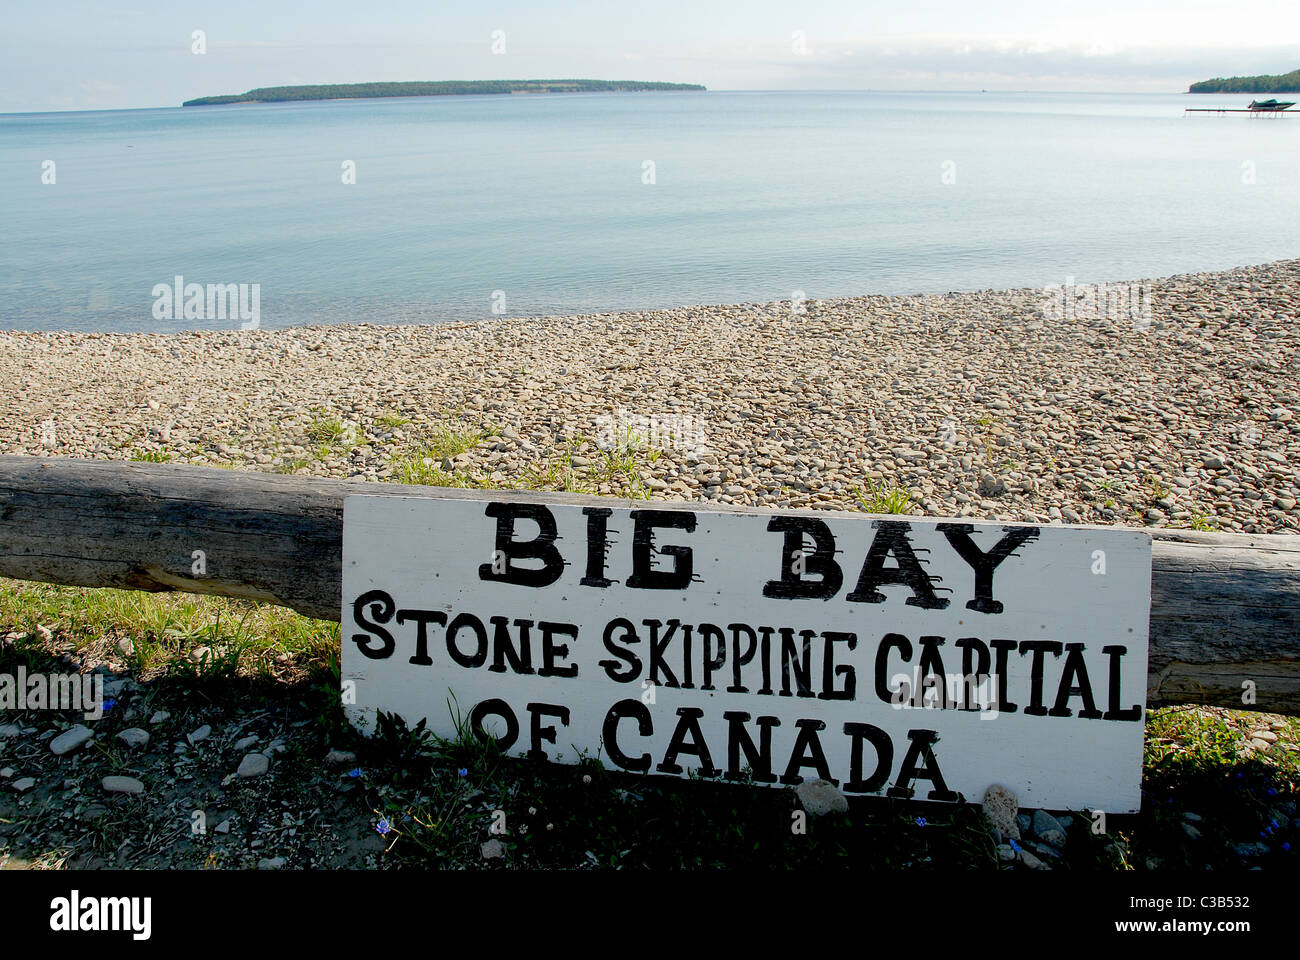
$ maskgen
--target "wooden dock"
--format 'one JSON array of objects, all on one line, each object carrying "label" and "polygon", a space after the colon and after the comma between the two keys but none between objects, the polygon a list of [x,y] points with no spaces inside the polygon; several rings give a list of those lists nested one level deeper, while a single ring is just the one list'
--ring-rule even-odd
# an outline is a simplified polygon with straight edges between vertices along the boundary
[{"label": "wooden dock", "polygon": [[1234,113],[1246,113],[1261,116],[1273,116],[1298,115],[1295,111],[1283,110],[1254,110],[1247,108],[1185,108],[1185,113],[1198,112],[1219,114]]}]

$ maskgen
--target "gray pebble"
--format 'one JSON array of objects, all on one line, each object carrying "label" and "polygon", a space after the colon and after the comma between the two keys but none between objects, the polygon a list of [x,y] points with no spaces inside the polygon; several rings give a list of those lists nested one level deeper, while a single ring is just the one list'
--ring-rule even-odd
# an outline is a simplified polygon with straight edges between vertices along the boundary
[{"label": "gray pebble", "polygon": [[250,778],[264,775],[269,767],[269,760],[264,754],[256,753],[250,753],[243,758],[236,772],[240,778]]},{"label": "gray pebble", "polygon": [[113,775],[104,777],[102,784],[104,790],[110,793],[141,794],[144,790],[144,785],[140,780],[126,776]]},{"label": "gray pebble", "polygon": [[818,817],[833,813],[847,813],[849,808],[847,799],[835,785],[825,780],[806,780],[795,789],[800,805],[811,817]]},{"label": "gray pebble", "polygon": [[55,737],[50,741],[50,748],[53,753],[60,756],[65,754],[82,746],[93,737],[93,732],[86,726],[78,724]]}]

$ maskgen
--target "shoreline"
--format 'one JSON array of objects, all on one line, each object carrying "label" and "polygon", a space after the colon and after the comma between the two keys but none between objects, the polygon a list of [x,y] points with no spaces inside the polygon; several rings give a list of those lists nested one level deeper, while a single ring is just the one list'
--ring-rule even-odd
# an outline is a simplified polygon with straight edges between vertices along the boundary
[{"label": "shoreline", "polygon": [[0,331],[0,373],[13,387],[0,401],[0,453],[158,460],[321,476],[557,489],[756,506],[855,509],[903,506],[899,491],[913,493],[912,514],[1026,521],[1190,527],[1264,533],[1300,532],[1300,395],[1294,339],[1300,314],[1300,259],[1107,285],[1077,285],[1075,303],[1035,288],[808,300],[801,316],[788,302],[713,305],[577,316],[509,317],[417,325],[329,324],[279,329],[135,334]]},{"label": "shoreline", "polygon": [[[753,312],[790,311],[790,299],[771,301],[746,301],[668,305],[584,313],[515,314],[413,322],[325,322],[277,327],[262,327],[246,331],[239,328],[240,320],[236,315],[228,321],[233,326],[216,329],[204,328],[164,331],[130,331],[126,332],[59,329],[41,330],[0,326],[0,336],[15,335],[44,337],[63,336],[90,338],[177,338],[189,336],[223,336],[242,333],[279,334],[295,331],[310,332],[360,328],[388,329],[395,328],[432,328],[448,329],[509,322],[578,321],[636,317],[652,318],[684,311],[748,311]],[[1076,288],[1112,286],[1130,284],[1163,285],[1189,281],[1194,282],[1273,270],[1285,271],[1300,265],[1300,256],[1203,271],[1187,272],[1150,277],[1126,278],[1074,284]],[[987,296],[996,294],[1044,297],[1044,287],[993,287],[940,292],[872,293],[816,298],[809,297],[806,302],[830,306],[860,304],[866,301],[928,300],[950,298]]]}]

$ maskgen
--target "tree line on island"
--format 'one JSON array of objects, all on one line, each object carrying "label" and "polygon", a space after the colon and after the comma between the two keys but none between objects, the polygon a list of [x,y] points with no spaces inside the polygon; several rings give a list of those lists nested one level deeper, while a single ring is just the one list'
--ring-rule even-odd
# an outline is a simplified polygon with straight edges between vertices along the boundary
[{"label": "tree line on island", "polygon": [[497,94],[538,93],[683,91],[704,91],[704,85],[666,82],[616,81],[581,79],[554,80],[433,81],[429,82],[387,82],[344,84],[284,86],[252,89],[243,94],[202,97],[183,102],[183,107],[248,102],[276,102],[341,99]]},{"label": "tree line on island", "polygon": [[1291,93],[1300,92],[1300,69],[1281,75],[1266,75],[1211,79],[1191,84],[1188,93]]}]

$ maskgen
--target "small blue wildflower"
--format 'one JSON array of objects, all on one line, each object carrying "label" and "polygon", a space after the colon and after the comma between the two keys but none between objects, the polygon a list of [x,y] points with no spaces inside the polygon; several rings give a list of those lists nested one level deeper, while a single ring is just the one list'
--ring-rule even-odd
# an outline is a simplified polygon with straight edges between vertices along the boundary
[{"label": "small blue wildflower", "polygon": [[1014,838],[1008,838],[1010,845],[1014,851],[1020,852],[1021,848]]},{"label": "small blue wildflower", "polygon": [[927,826],[927,820],[923,817],[918,817],[915,821],[918,826],[923,827]]},{"label": "small blue wildflower", "polygon": [[408,822],[411,820],[411,816],[409,814],[403,816],[403,822]]},{"label": "small blue wildflower", "polygon": [[1270,829],[1275,829],[1281,826],[1277,820],[1273,819],[1271,822],[1271,826]]},{"label": "small blue wildflower", "polygon": [[387,819],[382,819],[377,823],[376,828],[377,832],[382,835],[387,835],[392,829]]},{"label": "small blue wildflower", "polygon": [[358,778],[362,776],[362,770],[359,768],[355,768],[347,772],[348,777],[353,778]]},{"label": "small blue wildflower", "polygon": [[1289,842],[1285,842],[1281,845],[1281,849],[1285,851],[1290,851],[1291,846]]},{"label": "small blue wildflower", "polygon": [[1275,788],[1270,787],[1267,792],[1269,796],[1274,796],[1277,792]]},{"label": "small blue wildflower", "polygon": [[468,772],[467,768],[458,768],[458,775],[462,778],[467,776]]},{"label": "small blue wildflower", "polygon": [[118,701],[113,698],[106,698],[103,703],[103,711],[106,713],[116,706]]}]

